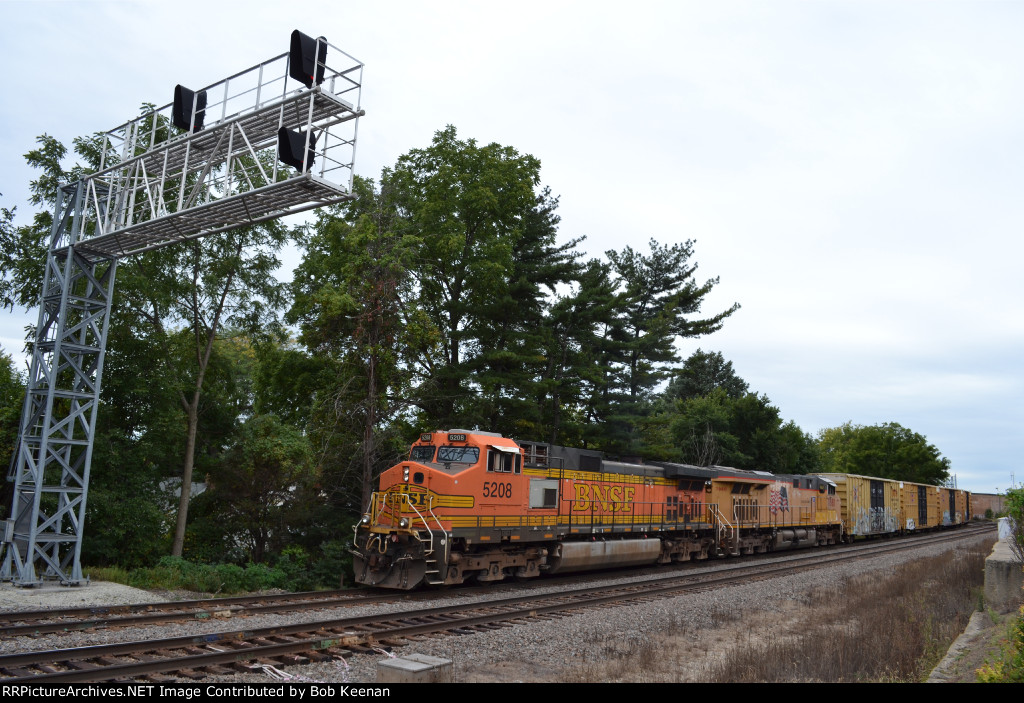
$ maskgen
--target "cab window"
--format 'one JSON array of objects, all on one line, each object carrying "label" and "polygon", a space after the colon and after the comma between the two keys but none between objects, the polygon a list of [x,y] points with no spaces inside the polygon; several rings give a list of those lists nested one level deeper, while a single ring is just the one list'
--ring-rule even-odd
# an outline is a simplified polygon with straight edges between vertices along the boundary
[{"label": "cab window", "polygon": [[411,451],[410,460],[420,462],[431,462],[433,459],[435,447],[431,445],[425,446],[414,446]]},{"label": "cab window", "polygon": [[521,455],[517,452],[513,453],[500,451],[492,448],[489,452],[487,470],[493,472],[512,473],[519,474],[521,471]]},{"label": "cab window", "polygon": [[476,463],[479,457],[479,449],[475,447],[443,446],[438,448],[437,458],[437,462],[442,463],[456,462],[457,463]]}]

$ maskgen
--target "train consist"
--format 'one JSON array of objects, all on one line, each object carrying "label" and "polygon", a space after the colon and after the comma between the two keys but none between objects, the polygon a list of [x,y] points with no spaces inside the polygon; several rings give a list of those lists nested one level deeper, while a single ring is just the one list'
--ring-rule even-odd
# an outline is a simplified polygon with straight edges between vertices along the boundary
[{"label": "train consist", "polygon": [[661,462],[629,463],[607,460],[598,452],[509,439],[493,433],[464,430],[424,433],[412,447],[408,459],[385,471],[366,511],[355,529],[355,573],[358,583],[399,589],[462,583],[470,578],[483,582],[619,566],[633,566],[826,545],[853,539],[960,524],[970,518],[970,495],[961,490],[846,474],[788,475]]}]

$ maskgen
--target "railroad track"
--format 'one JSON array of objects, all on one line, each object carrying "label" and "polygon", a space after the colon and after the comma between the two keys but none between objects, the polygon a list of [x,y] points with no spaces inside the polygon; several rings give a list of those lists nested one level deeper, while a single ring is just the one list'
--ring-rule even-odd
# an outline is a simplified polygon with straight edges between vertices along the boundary
[{"label": "railroad track", "polygon": [[[484,600],[472,605],[461,604],[247,630],[237,630],[168,639],[41,651],[0,656],[0,682],[9,683],[90,682],[173,675],[185,678],[200,678],[252,670],[245,662],[263,661],[283,665],[330,659],[344,651],[365,653],[372,648],[389,648],[423,636],[457,635],[510,626],[533,619],[570,616],[574,611],[712,589],[825,566],[848,559],[858,559],[950,540],[949,533],[863,545],[824,554],[799,552],[780,560],[728,564],[710,573],[677,572],[627,584],[593,586],[560,591],[554,594],[532,594]],[[971,538],[980,531],[969,528],[959,531],[952,539]]]},{"label": "railroad track", "polygon": [[349,607],[402,600],[411,597],[405,593],[370,593],[347,591],[325,591],[161,602],[27,611],[0,612],[0,639],[47,634],[66,633],[109,627],[129,627],[180,621],[199,621],[239,616],[291,612],[338,607]]},{"label": "railroad track", "polygon": [[[459,586],[441,591],[404,592],[379,590],[354,592],[350,590],[307,592],[268,595],[257,595],[177,601],[4,612],[0,612],[0,640],[20,637],[79,632],[104,628],[126,628],[165,623],[222,620],[251,616],[341,607],[352,607],[401,601],[411,601],[493,593],[501,588],[534,589],[562,585],[570,587],[578,583],[622,578],[622,573],[664,575],[667,569],[684,570],[716,562],[705,561],[635,569],[619,569],[542,578],[514,585]],[[832,551],[840,553],[861,549],[874,549],[875,542],[835,546]],[[787,558],[791,553],[746,556],[746,560]],[[930,535],[893,538],[919,541]],[[974,527],[969,525],[962,534]]]}]

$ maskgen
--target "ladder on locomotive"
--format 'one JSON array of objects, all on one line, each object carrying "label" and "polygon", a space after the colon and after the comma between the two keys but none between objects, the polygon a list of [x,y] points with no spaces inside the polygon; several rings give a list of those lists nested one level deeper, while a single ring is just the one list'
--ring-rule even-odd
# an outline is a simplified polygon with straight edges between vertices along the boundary
[{"label": "ladder on locomotive", "polygon": [[739,531],[738,526],[734,526],[730,523],[722,512],[718,509],[717,505],[709,504],[709,508],[716,522],[716,548],[720,547],[723,543],[728,544],[729,553],[733,555],[739,555]]},{"label": "ladder on locomotive", "polygon": [[[424,537],[421,530],[415,530],[414,535],[424,548],[426,570],[424,576],[425,581],[431,585],[438,585],[444,582],[445,575],[441,570],[447,567],[450,546],[450,542],[446,532],[432,508],[433,497],[431,494],[426,511],[435,523],[439,534],[435,535],[426,517],[409,501],[409,505],[416,513],[426,529],[427,536]],[[440,555],[434,543],[439,542],[440,550]]]}]

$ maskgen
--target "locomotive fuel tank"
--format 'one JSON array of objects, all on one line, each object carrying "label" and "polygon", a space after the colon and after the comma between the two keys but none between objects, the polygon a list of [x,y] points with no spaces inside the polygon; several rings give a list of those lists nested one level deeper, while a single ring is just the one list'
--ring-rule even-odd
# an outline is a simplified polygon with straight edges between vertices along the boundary
[{"label": "locomotive fuel tank", "polygon": [[548,573],[563,573],[606,568],[651,565],[657,562],[662,552],[661,539],[629,539],[627,540],[583,542],[566,542],[559,544],[554,553],[548,560]]}]

